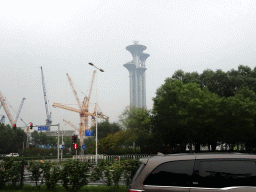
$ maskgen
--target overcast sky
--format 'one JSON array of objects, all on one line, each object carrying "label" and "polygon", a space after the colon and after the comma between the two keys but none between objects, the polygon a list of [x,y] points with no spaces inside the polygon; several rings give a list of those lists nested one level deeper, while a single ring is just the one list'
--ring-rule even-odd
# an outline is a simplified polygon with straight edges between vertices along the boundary
[{"label": "overcast sky", "polygon": [[[156,89],[161,86],[166,78],[172,76],[176,70],[181,69],[187,72],[201,72],[206,69],[227,71],[241,64],[254,68],[256,63],[256,0],[149,0],[114,0],[52,1],[31,1],[21,0],[9,1],[1,1],[0,12],[0,90],[7,100],[10,110],[15,119],[22,97],[26,98],[20,115],[26,123],[32,122],[37,125],[45,123],[46,115],[44,101],[40,65],[43,69],[48,99],[51,105],[55,102],[66,104],[70,106],[77,107],[75,98],[65,73],[69,73],[81,101],[83,100],[84,95],[88,95],[92,75],[94,68],[87,64],[91,61],[100,68],[104,69],[104,73],[98,72],[93,88],[90,111],[93,111],[94,105],[98,97],[98,104],[103,113],[110,117],[110,122],[118,121],[118,117],[129,103],[129,72],[122,64],[132,60],[132,56],[125,48],[135,40],[148,47],[144,52],[151,55],[146,62],[146,90],[147,108],[151,109],[153,105],[152,99],[155,95]],[[72,129],[62,121],[68,120],[78,127],[79,119],[79,114],[64,110],[51,107],[53,124],[61,123],[63,129]],[[16,126],[24,126],[20,119]],[[0,114],[6,114],[1,107]],[[5,123],[9,123],[7,117]]]}]

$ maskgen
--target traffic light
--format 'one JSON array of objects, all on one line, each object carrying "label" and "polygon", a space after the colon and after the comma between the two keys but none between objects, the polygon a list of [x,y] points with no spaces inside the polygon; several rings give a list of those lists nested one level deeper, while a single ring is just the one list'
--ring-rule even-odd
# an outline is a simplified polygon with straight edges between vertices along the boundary
[{"label": "traffic light", "polygon": [[72,144],[74,144],[74,134],[72,137]]},{"label": "traffic light", "polygon": [[16,124],[13,124],[13,129],[16,130]]},{"label": "traffic light", "polygon": [[77,135],[74,135],[74,143],[77,143]]},{"label": "traffic light", "polygon": [[77,144],[75,142],[74,147],[74,149],[77,150]]},{"label": "traffic light", "polygon": [[30,123],[30,129],[34,128],[33,127],[33,123],[31,121]]}]

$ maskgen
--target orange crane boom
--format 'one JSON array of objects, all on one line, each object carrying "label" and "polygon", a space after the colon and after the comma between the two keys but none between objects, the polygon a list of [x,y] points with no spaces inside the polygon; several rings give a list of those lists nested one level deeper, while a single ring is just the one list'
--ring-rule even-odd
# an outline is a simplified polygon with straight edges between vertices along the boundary
[{"label": "orange crane boom", "polygon": [[74,88],[72,81],[69,75],[68,76],[68,72],[66,75],[67,75],[69,82],[75,96],[80,109],[82,109],[82,107],[79,99],[77,93]]}]

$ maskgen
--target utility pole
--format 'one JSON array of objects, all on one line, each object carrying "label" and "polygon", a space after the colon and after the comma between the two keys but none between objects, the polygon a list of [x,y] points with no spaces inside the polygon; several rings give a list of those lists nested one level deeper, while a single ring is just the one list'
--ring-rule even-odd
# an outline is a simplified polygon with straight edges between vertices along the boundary
[{"label": "utility pole", "polygon": [[58,147],[57,153],[58,151],[57,156],[58,156],[57,159],[59,162],[59,150],[60,150],[59,146],[59,142],[60,128],[60,123],[58,123],[58,145],[57,149]]},{"label": "utility pole", "polygon": [[[98,158],[98,144],[97,146],[98,142],[98,136],[97,121],[98,117],[97,108],[97,87],[96,90],[96,156],[95,161],[97,166]],[[97,67],[92,63],[90,63],[88,64],[94,67],[99,70],[99,71],[104,72],[104,70]]]}]

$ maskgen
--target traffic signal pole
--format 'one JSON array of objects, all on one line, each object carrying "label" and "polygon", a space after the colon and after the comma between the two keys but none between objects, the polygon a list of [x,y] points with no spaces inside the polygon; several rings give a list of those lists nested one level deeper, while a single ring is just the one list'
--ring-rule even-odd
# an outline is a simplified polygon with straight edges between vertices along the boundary
[{"label": "traffic signal pole", "polygon": [[[59,162],[59,154],[60,156],[59,152],[60,148],[59,141],[59,137],[60,133],[59,135],[60,131],[60,123],[59,123],[55,125],[50,125],[51,126],[58,126],[58,133],[57,131],[58,137],[58,143],[57,148],[58,146],[57,153],[57,159]],[[30,129],[32,129],[34,127],[49,127],[49,125],[36,125],[32,125],[34,124],[30,122]],[[26,128],[24,127],[19,127],[22,128]]]},{"label": "traffic signal pole", "polygon": [[58,150],[57,151],[58,153],[57,158],[58,156],[57,160],[59,161],[59,149],[60,151],[59,144],[59,137],[60,133],[59,135],[60,131],[60,123],[58,123]]}]

